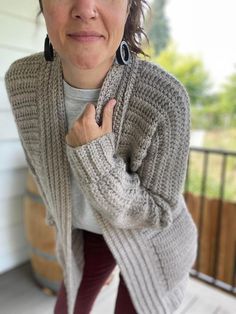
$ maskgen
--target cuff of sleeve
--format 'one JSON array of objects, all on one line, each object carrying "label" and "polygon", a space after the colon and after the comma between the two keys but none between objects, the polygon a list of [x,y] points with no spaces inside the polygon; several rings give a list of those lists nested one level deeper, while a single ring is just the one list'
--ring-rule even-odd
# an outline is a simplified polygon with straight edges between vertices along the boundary
[{"label": "cuff of sleeve", "polygon": [[82,182],[88,183],[97,181],[105,174],[109,172],[115,165],[114,157],[115,149],[115,135],[113,131],[104,135],[81,146],[76,147],[72,147],[66,143],[66,149],[68,158],[73,171],[75,172]]}]

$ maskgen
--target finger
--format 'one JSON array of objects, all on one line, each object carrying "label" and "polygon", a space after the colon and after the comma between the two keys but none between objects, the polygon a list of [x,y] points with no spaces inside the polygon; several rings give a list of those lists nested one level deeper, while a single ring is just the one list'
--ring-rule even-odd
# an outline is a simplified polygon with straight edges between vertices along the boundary
[{"label": "finger", "polygon": [[80,123],[83,125],[86,125],[88,122],[89,126],[90,124],[94,124],[96,123],[95,116],[95,111],[96,113],[95,107],[92,103],[88,103],[85,108],[83,112],[77,120],[77,123],[80,119]]},{"label": "finger", "polygon": [[83,112],[83,116],[90,116],[94,115],[95,110],[95,106],[91,103],[88,103],[85,108]]},{"label": "finger", "polygon": [[116,103],[116,101],[115,99],[111,99],[107,104],[104,109],[103,114],[103,118],[102,127],[103,131],[107,132],[111,132],[112,130],[112,119],[114,107]]}]

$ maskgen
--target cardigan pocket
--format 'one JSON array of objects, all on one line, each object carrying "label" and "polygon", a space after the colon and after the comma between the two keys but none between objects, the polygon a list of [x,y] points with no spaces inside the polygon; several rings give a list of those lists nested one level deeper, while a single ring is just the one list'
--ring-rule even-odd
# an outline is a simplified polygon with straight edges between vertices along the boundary
[{"label": "cardigan pocket", "polygon": [[197,235],[198,235],[196,226],[187,208],[184,208],[177,218],[173,222],[169,227],[159,232],[151,231],[148,235],[148,240],[150,244],[151,255],[154,261],[154,270],[155,268],[155,264],[160,267],[164,282],[165,282],[168,290],[172,289],[186,277],[188,276],[196,258],[197,250]]}]

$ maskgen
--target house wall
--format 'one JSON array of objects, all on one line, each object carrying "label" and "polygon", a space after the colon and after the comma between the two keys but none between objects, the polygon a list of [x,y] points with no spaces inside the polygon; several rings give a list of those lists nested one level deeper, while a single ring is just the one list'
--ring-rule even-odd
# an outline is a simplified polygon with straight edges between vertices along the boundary
[{"label": "house wall", "polygon": [[15,60],[43,49],[44,41],[46,29],[41,16],[36,24],[37,13],[39,9],[37,0],[22,0],[20,1],[12,0],[1,1],[0,10],[1,29],[0,30],[0,128],[0,218],[0,274],[15,267],[28,259],[28,248],[24,233],[23,214],[23,198],[25,193],[26,185],[27,166],[23,150],[20,143],[19,138],[5,89],[4,78],[5,73],[11,63]]}]

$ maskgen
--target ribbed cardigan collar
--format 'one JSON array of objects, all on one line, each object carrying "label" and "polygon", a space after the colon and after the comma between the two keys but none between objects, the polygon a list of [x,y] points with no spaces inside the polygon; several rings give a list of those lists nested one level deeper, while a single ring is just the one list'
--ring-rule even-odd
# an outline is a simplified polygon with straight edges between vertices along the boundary
[{"label": "ribbed cardigan collar", "polygon": [[[66,146],[65,137],[68,131],[68,127],[64,100],[63,77],[61,61],[56,54],[54,62],[42,62],[39,71],[39,75],[37,91],[37,95],[39,115],[40,147],[44,150],[44,154],[41,154],[42,162],[42,167],[44,167],[47,189],[50,193],[51,201],[50,206],[55,212],[53,213],[56,225],[58,228],[58,236],[62,242],[67,244],[63,248],[65,249],[64,256],[68,256],[66,265],[71,265],[71,244],[72,212],[71,187],[69,167],[70,167],[66,153]],[[117,150],[121,133],[123,121],[135,79],[138,67],[138,58],[133,54],[129,65],[123,66],[119,65],[114,62],[107,74],[102,86],[96,108],[95,120],[101,126],[102,111],[105,104],[112,98],[116,98],[117,102],[113,114],[113,131],[115,135],[115,146]],[[67,278],[69,286],[73,278]],[[68,268],[67,274],[71,274]]]}]

